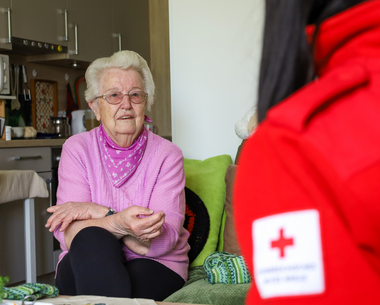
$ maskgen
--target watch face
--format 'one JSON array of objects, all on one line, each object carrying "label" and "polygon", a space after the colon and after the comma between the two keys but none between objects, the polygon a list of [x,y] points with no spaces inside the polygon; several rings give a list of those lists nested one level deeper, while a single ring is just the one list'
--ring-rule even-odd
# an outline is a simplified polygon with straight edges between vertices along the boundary
[{"label": "watch face", "polygon": [[110,208],[109,209],[109,210],[107,214],[105,215],[106,217],[112,215],[116,213],[116,211],[114,209]]}]

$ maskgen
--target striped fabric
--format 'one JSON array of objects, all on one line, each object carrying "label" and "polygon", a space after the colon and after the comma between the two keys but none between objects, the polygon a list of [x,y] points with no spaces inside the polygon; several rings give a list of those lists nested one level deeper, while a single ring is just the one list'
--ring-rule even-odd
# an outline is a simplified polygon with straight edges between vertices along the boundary
[{"label": "striped fabric", "polygon": [[233,254],[222,252],[217,251],[210,254],[206,259],[203,265],[203,268],[207,275],[209,283],[213,284],[217,283],[234,284],[250,283],[251,279],[248,271],[246,265],[242,256],[237,256]]},{"label": "striped fabric", "polygon": [[2,295],[3,299],[16,300],[21,300],[25,297],[29,295],[34,295],[38,299],[43,297],[47,297],[51,298],[55,297],[60,293],[56,287],[47,284],[31,283],[27,283],[22,285],[8,288],[4,287],[2,293],[4,294]]}]

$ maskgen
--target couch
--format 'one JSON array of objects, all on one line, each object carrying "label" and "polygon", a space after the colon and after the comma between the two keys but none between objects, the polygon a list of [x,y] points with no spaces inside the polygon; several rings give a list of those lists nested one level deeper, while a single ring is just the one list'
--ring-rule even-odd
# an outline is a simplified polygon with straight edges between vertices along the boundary
[{"label": "couch", "polygon": [[246,283],[242,284],[210,284],[203,266],[205,259],[212,253],[216,251],[231,253],[240,256],[240,251],[235,237],[232,213],[232,186],[237,165],[233,164],[230,156],[222,155],[203,160],[185,159],[184,163],[186,180],[186,199],[187,205],[185,226],[191,233],[189,240],[191,247],[189,254],[190,263],[188,280],[184,287],[164,300],[166,302],[224,305],[237,304],[244,304],[245,297],[250,284]]}]

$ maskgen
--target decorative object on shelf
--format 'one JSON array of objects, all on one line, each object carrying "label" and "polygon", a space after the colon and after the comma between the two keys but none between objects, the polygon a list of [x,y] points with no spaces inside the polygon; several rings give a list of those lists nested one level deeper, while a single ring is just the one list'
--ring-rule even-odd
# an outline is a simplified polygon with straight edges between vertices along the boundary
[{"label": "decorative object on shelf", "polygon": [[36,137],[37,133],[36,129],[35,128],[30,126],[26,126],[24,132],[24,138],[27,139],[32,139]]},{"label": "decorative object on shelf", "polygon": [[31,83],[32,105],[32,123],[34,128],[36,128],[37,132],[43,133],[47,133],[49,129],[50,123],[50,117],[57,117],[58,113],[57,100],[57,81],[31,79]]},{"label": "decorative object on shelf", "polygon": [[32,125],[31,104],[31,100],[25,88],[25,94],[22,93],[23,81],[22,79],[24,79],[23,74],[25,70],[24,66],[20,65],[10,64],[10,76],[9,80],[11,89],[11,95],[4,98],[5,102],[5,111],[6,125],[14,127],[23,127]]},{"label": "decorative object on shelf", "polygon": [[25,65],[22,65],[23,83],[23,97],[25,101],[31,101],[31,96],[30,89],[28,85],[28,81],[26,72],[26,68]]},{"label": "decorative object on shelf", "polygon": [[67,83],[66,87],[67,89],[67,91],[66,116],[67,117],[70,122],[71,120],[73,110],[74,111],[78,109],[77,105],[76,105],[73,97],[72,94],[70,83]]},{"label": "decorative object on shelf", "polygon": [[257,117],[257,109],[256,105],[250,108],[246,113],[242,119],[235,124],[235,132],[238,137],[244,140],[248,138],[255,131],[258,124]]},{"label": "decorative object on shelf", "polygon": [[12,139],[12,135],[11,131],[12,127],[10,126],[5,126],[5,139],[6,141],[10,141]]},{"label": "decorative object on shelf", "polygon": [[82,77],[77,78],[75,82],[75,91],[76,103],[78,107],[78,109],[89,109],[89,108],[86,101],[85,102],[84,92],[86,89],[86,81],[84,76],[80,76]]},{"label": "decorative object on shelf", "polygon": [[4,132],[5,126],[5,118],[0,116],[0,138],[2,138]]},{"label": "decorative object on shelf", "polygon": [[11,130],[11,134],[12,138],[22,138],[24,137],[24,133],[25,127],[12,127]]},{"label": "decorative object on shelf", "polygon": [[[6,101],[1,99],[0,100],[0,117],[4,119],[1,119],[3,125],[1,126],[5,126],[6,125],[5,112],[5,107]],[[0,139],[1,140],[5,140],[5,127],[3,127],[3,131],[1,136]]]},{"label": "decorative object on shelf", "polygon": [[51,117],[50,120],[50,124],[49,133],[54,134],[55,134],[59,137],[57,138],[68,138],[70,135],[70,127],[69,125],[66,117]]}]

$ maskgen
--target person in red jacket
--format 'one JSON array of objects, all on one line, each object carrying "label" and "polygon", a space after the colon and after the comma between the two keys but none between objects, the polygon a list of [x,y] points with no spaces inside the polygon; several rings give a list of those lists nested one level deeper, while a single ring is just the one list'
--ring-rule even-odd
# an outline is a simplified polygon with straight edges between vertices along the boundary
[{"label": "person in red jacket", "polygon": [[380,1],[310,0],[275,1],[267,0],[263,52],[260,75],[258,104],[260,125],[244,145],[239,157],[234,190],[234,214],[238,241],[252,276],[252,284],[247,296],[247,304],[380,304],[380,298]]}]

